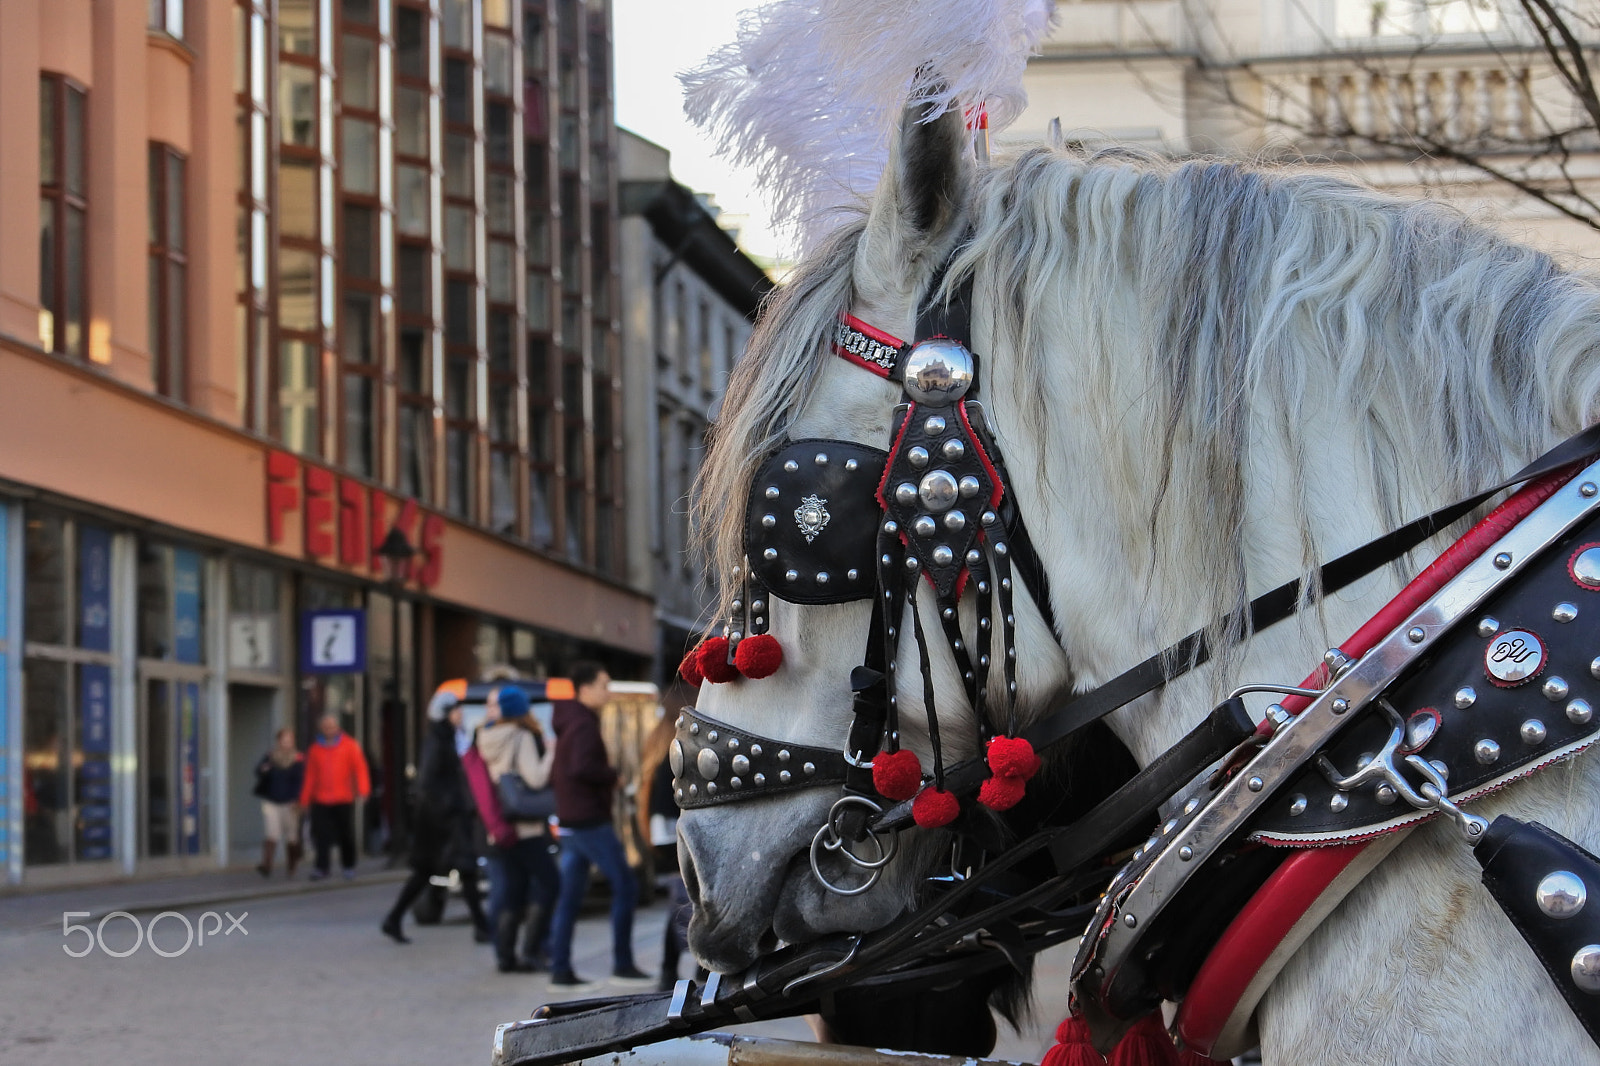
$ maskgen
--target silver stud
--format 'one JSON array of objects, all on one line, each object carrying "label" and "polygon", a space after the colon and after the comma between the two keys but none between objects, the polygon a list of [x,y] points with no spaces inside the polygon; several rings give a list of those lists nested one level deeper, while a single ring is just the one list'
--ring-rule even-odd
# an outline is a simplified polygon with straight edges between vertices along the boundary
[{"label": "silver stud", "polygon": [[958,461],[964,456],[965,450],[964,445],[959,439],[952,439],[945,442],[941,448],[941,453],[946,460],[952,462]]},{"label": "silver stud", "polygon": [[850,568],[846,574],[846,580],[853,582],[859,579],[859,571],[855,568]]},{"label": "silver stud", "polygon": [[767,514],[762,517],[761,522],[762,527],[770,529],[775,527],[776,523],[776,517],[771,514]]},{"label": "silver stud", "polygon": [[740,630],[734,629],[730,629],[725,633],[731,645],[735,645],[743,638],[743,634]]},{"label": "silver stud", "polygon": [[789,582],[794,582],[798,580],[799,574],[797,570],[789,569],[784,573],[785,580]]},{"label": "silver stud", "polygon": [[1569,685],[1564,679],[1558,676],[1551,676],[1544,683],[1541,690],[1544,696],[1553,702],[1559,702],[1567,697],[1569,693]]},{"label": "silver stud", "polygon": [[1476,691],[1470,686],[1465,686],[1457,690],[1454,696],[1454,704],[1459,709],[1466,709],[1472,706],[1476,700]]},{"label": "silver stud", "polygon": [[764,494],[767,499],[775,499],[779,497],[780,491],[777,486],[769,486],[764,490]]},{"label": "silver stud", "polygon": [[1535,890],[1535,899],[1541,911],[1548,917],[1563,921],[1578,914],[1586,903],[1586,886],[1581,877],[1571,871],[1558,870],[1549,874],[1540,881]]},{"label": "silver stud", "polygon": [[769,547],[763,550],[763,557],[767,562],[775,561],[778,557],[778,552],[775,548]]},{"label": "silver stud", "polygon": [[780,784],[787,784],[791,782],[792,776],[790,772],[786,770],[782,770],[779,775],[779,780]]},{"label": "silver stud", "polygon": [[1390,785],[1386,783],[1378,785],[1375,794],[1376,801],[1380,804],[1386,806],[1395,803],[1398,797],[1398,792]]},{"label": "silver stud", "polygon": [[1576,725],[1587,725],[1593,717],[1593,710],[1589,702],[1580,697],[1569,702],[1566,708],[1566,714],[1570,722]]},{"label": "silver stud", "polygon": [[819,452],[815,455],[814,460],[815,465],[819,467],[826,467],[829,462],[828,454]]},{"label": "silver stud", "polygon": [[1530,745],[1536,745],[1541,743],[1546,739],[1547,731],[1543,723],[1537,719],[1528,719],[1522,723],[1519,729],[1519,733],[1524,743]]},{"label": "silver stud", "polygon": [[[731,609],[736,612],[740,611],[743,607],[743,602],[741,598],[736,598],[731,601]],[[733,577],[738,578],[738,573],[736,569]]]},{"label": "silver stud", "polygon": [[1441,778],[1448,780],[1450,772],[1448,765],[1439,759],[1429,760],[1429,765],[1439,774]]},{"label": "silver stud", "polygon": [[1184,845],[1179,848],[1178,853],[1180,860],[1187,862],[1193,858],[1193,850],[1191,846]]},{"label": "silver stud", "polygon": [[714,782],[708,782],[706,786],[707,795],[714,796],[718,793],[718,785]]},{"label": "silver stud", "polygon": [[936,521],[930,515],[921,515],[913,522],[913,531],[917,536],[926,538],[934,535],[937,531]]},{"label": "silver stud", "polygon": [[969,475],[961,478],[958,483],[958,490],[961,496],[969,499],[976,496],[981,490],[981,484],[976,477]]},{"label": "silver stud", "polygon": [[753,612],[759,613],[764,612],[766,606],[764,600],[759,599],[752,601],[751,608]]},{"label": "silver stud", "polygon": [[984,525],[989,525],[993,524],[997,521],[997,517],[994,511],[991,510],[983,512],[980,519]]},{"label": "silver stud", "polygon": [[1341,715],[1347,712],[1349,708],[1349,701],[1342,697],[1337,697],[1331,703],[1331,709],[1335,715]]},{"label": "silver stud", "polygon": [[919,445],[910,449],[907,457],[911,466],[916,469],[923,469],[928,465],[930,458],[928,451]]},{"label": "silver stud", "polygon": [[1177,825],[1177,819],[1169,819],[1162,827],[1162,835],[1169,835]]},{"label": "silver stud", "polygon": [[1124,915],[1123,920],[1125,926],[1131,929],[1137,927],[1138,921],[1136,915],[1129,913]]},{"label": "silver stud", "polygon": [[987,631],[991,628],[991,621],[988,617],[979,618],[979,623],[980,629]]},{"label": "silver stud", "polygon": [[708,743],[716,743],[720,738],[719,731],[713,730],[708,733],[707,739]]},{"label": "silver stud", "polygon": [[1583,550],[1574,557],[1570,565],[1570,571],[1574,579],[1581,585],[1587,588],[1600,588],[1600,547],[1591,547]]},{"label": "silver stud", "polygon": [[1500,745],[1490,738],[1483,738],[1476,742],[1473,749],[1475,759],[1482,765],[1491,765],[1499,760],[1500,754]]},{"label": "silver stud", "polygon": [[1195,797],[1191,797],[1185,804],[1182,811],[1186,815],[1191,815],[1199,809],[1200,803],[1199,799]]},{"label": "silver stud", "polygon": [[1002,556],[1006,555],[1008,550],[1006,543],[1001,541],[995,543],[993,549],[996,554]]},{"label": "silver stud", "polygon": [[685,793],[682,788],[675,789],[675,798],[680,801],[684,799]]},{"label": "silver stud", "polygon": [[1580,990],[1591,995],[1600,993],[1600,944],[1590,944],[1579,949],[1574,955],[1571,963],[1570,970],[1574,985]]},{"label": "silver stud", "polygon": [[1003,590],[1010,591],[1012,587],[1011,579],[1007,578],[1003,578],[1001,582],[1001,587]]},{"label": "silver stud", "polygon": [[829,583],[830,579],[830,574],[825,571],[821,571],[816,574],[815,578],[816,584],[823,585]]},{"label": "silver stud", "polygon": [[780,764],[787,764],[790,760],[791,756],[789,751],[786,749],[780,749],[777,757]]},{"label": "silver stud", "polygon": [[690,735],[698,735],[700,731],[700,725],[697,723],[691,723],[689,729]]},{"label": "silver stud", "polygon": [[1552,610],[1552,619],[1559,623],[1568,623],[1574,620],[1578,615],[1578,609],[1576,605],[1569,602],[1559,602]]},{"label": "silver stud", "polygon": [[736,750],[740,747],[740,740],[736,737],[729,737],[726,747],[731,751]]},{"label": "silver stud", "polygon": [[1513,560],[1510,553],[1502,552],[1496,554],[1493,559],[1493,565],[1498,569],[1504,570],[1509,568]]},{"label": "silver stud", "polygon": [[1597,657],[1591,661],[1590,668],[1591,677],[1592,676],[1600,680],[1600,657]]},{"label": "silver stud", "polygon": [[792,473],[797,472],[798,468],[798,461],[791,459],[784,462],[783,467],[784,471]]},{"label": "silver stud", "polygon": [[739,776],[734,776],[730,778],[729,784],[735,790],[742,788],[743,782]]},{"label": "silver stud", "polygon": [[753,757],[760,757],[763,753],[763,747],[758,743],[752,743],[750,747],[750,752]]},{"label": "silver stud", "polygon": [[[981,552],[975,548],[968,551],[966,555],[966,561],[969,566],[977,566],[981,561]],[[957,514],[960,512],[952,512],[952,514]]]},{"label": "silver stud", "polygon": [[918,496],[924,507],[933,512],[943,512],[952,508],[957,501],[959,493],[956,479],[949,472],[942,470],[934,470],[925,475],[921,480],[918,487]]},{"label": "silver stud", "polygon": [[986,581],[980,581],[978,584],[978,590],[980,594],[987,595],[990,591],[990,584]]},{"label": "silver stud", "polygon": [[1349,802],[1348,797],[1343,793],[1336,793],[1329,799],[1329,807],[1332,812],[1337,813],[1344,811],[1348,806]]},{"label": "silver stud", "polygon": [[816,769],[814,764],[808,761],[802,765],[802,771],[807,775],[813,775]]},{"label": "silver stud", "polygon": [[952,510],[944,516],[943,522],[947,530],[954,532],[958,532],[962,530],[966,523],[966,518],[960,511]]},{"label": "silver stud", "polygon": [[1477,629],[1478,635],[1483,638],[1487,638],[1492,637],[1498,633],[1500,625],[1497,619],[1490,616],[1486,616],[1478,622]]},{"label": "silver stud", "polygon": [[765,775],[761,773],[756,773],[753,778],[753,782],[756,787],[763,787],[766,783]]},{"label": "silver stud", "polygon": [[902,482],[895,487],[895,496],[896,502],[904,506],[909,506],[915,504],[917,500],[917,486],[910,482]]},{"label": "silver stud", "polygon": [[683,714],[679,714],[675,720],[675,728],[682,728],[685,722],[685,717]]},{"label": "silver stud", "polygon": [[1409,719],[1406,728],[1406,746],[1413,751],[1421,750],[1434,736],[1439,728],[1439,719],[1436,714],[1418,712]]},{"label": "silver stud", "polygon": [[1293,798],[1288,809],[1290,816],[1297,817],[1304,814],[1308,806],[1308,801],[1306,796],[1297,793]]},{"label": "silver stud", "polygon": [[1252,776],[1246,782],[1248,789],[1253,792],[1260,792],[1264,787],[1264,780],[1258,776]]},{"label": "silver stud", "polygon": [[1591,498],[1595,496],[1598,488],[1594,482],[1583,482],[1579,488],[1580,494],[1586,498]]},{"label": "silver stud", "polygon": [[908,556],[905,561],[905,570],[914,572],[920,568],[920,560],[914,556]]},{"label": "silver stud", "polygon": [[953,550],[947,545],[937,545],[931,553],[931,559],[934,565],[942,567],[951,565],[955,558]]},{"label": "silver stud", "polygon": [[923,427],[925,433],[930,436],[933,436],[944,432],[947,427],[946,421],[942,416],[934,415],[928,417],[925,421]]},{"label": "silver stud", "polygon": [[669,764],[674,777],[682,777],[685,761],[684,748],[680,740],[675,739],[669,750]]},{"label": "silver stud", "polygon": [[690,796],[697,796],[699,792],[698,785],[691,783],[689,787],[689,792]]},{"label": "silver stud", "polygon": [[1426,632],[1421,626],[1410,628],[1407,632],[1407,639],[1413,643],[1420,643],[1426,638]]},{"label": "silver stud", "polygon": [[941,617],[946,621],[952,621],[955,617],[955,608],[945,607],[941,613]]},{"label": "silver stud", "polygon": [[858,469],[859,465],[858,461],[855,459],[848,459],[845,463],[845,468],[847,472],[854,472]]}]

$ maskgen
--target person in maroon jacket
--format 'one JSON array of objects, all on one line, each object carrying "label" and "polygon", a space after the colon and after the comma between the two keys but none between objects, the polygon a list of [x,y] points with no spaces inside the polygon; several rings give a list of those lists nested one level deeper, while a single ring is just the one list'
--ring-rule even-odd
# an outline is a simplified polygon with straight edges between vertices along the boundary
[{"label": "person in maroon jacket", "polygon": [[611,678],[604,668],[593,662],[581,661],[573,663],[568,672],[577,699],[554,701],[552,722],[556,736],[553,771],[561,849],[561,885],[551,932],[551,987],[571,989],[589,984],[573,972],[571,957],[574,929],[592,865],[599,867],[611,890],[611,918],[614,980],[647,983],[653,979],[635,965],[631,941],[637,884],[612,823],[612,796],[619,777],[607,758],[597,712],[606,704]]}]

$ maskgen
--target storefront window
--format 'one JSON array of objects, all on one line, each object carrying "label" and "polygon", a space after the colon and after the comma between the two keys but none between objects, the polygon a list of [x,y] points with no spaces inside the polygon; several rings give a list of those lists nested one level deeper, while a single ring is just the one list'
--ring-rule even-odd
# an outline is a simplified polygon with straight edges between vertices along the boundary
[{"label": "storefront window", "polygon": [[280,603],[279,578],[275,571],[235,560],[230,567],[228,654],[230,668],[277,674],[282,663],[279,617]]},{"label": "storefront window", "polygon": [[25,540],[26,565],[24,627],[27,642],[24,672],[23,746],[24,798],[24,861],[30,865],[107,860],[113,856],[113,823],[111,679],[111,532],[50,512],[29,509]]}]

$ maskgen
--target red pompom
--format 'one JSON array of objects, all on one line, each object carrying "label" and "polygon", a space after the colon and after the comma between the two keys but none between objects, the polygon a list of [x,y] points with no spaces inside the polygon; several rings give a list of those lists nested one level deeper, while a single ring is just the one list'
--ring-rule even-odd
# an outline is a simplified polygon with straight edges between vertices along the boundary
[{"label": "red pompom", "polygon": [[776,638],[769,634],[756,634],[744,638],[737,644],[733,661],[741,674],[750,679],[766,678],[776,672],[783,660],[782,649]]},{"label": "red pompom", "polygon": [[728,639],[721,636],[705,639],[699,647],[698,666],[705,680],[715,683],[724,683],[740,677],[737,667],[728,661]]},{"label": "red pompom", "polygon": [[1177,1049],[1166,1029],[1161,1013],[1156,1011],[1147,1015],[1126,1032],[1107,1058],[1109,1066],[1178,1066],[1179,1058]]},{"label": "red pompom", "polygon": [[912,811],[916,824],[925,828],[935,828],[949,824],[958,816],[960,807],[959,802],[954,793],[929,786],[917,794],[913,802]]},{"label": "red pompom", "polygon": [[879,753],[873,760],[872,778],[874,786],[881,796],[894,801],[901,801],[912,798],[921,786],[922,773],[919,760],[915,753],[905,748],[891,753]]},{"label": "red pompom", "polygon": [[987,759],[991,771],[998,777],[1015,777],[1026,781],[1036,774],[1041,764],[1030,742],[1020,737],[996,736],[989,741]]},{"label": "red pompom", "polygon": [[704,680],[704,676],[699,666],[698,659],[700,647],[698,644],[687,652],[680,663],[678,670],[679,676],[692,687],[698,688]]},{"label": "red pompom", "polygon": [[996,775],[986,780],[981,787],[978,796],[979,803],[996,811],[1007,810],[1019,803],[1025,794],[1026,782],[1021,777]]},{"label": "red pompom", "polygon": [[1056,1034],[1057,1043],[1046,1051],[1041,1066],[1105,1066],[1105,1060],[1093,1046],[1086,1023],[1074,1016],[1069,1015],[1058,1027]]}]

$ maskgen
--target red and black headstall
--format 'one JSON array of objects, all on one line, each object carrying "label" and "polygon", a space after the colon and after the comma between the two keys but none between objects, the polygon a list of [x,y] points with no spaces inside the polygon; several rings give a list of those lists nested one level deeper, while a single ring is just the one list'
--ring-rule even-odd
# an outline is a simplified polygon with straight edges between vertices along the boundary
[{"label": "red and black headstall", "polygon": [[[769,676],[781,666],[783,652],[767,629],[770,598],[811,606],[874,598],[864,663],[852,673],[855,715],[841,768],[819,768],[784,783],[804,787],[843,783],[847,794],[912,802],[916,822],[927,827],[949,824],[960,813],[960,800],[944,787],[944,762],[927,641],[918,611],[911,610],[933,758],[932,773],[925,775],[916,755],[900,746],[895,670],[906,607],[929,594],[974,714],[992,774],[979,792],[978,802],[1000,811],[1016,805],[1040,763],[1029,742],[1016,736],[1013,557],[1025,571],[1049,620],[1043,577],[1013,502],[1007,498],[1002,465],[975,397],[978,361],[947,325],[950,307],[918,324],[924,338],[911,346],[848,315],[841,317],[832,342],[837,355],[904,388],[891,448],[887,453],[853,442],[817,439],[791,441],[765,460],[754,477],[746,511],[744,565],[736,576],[742,586],[722,635],[703,640],[684,660],[680,673],[693,684]],[[761,793],[747,773],[735,783],[705,777],[695,759],[683,759],[677,789],[680,805],[699,806]],[[733,736],[727,727],[688,711],[679,724],[685,751],[704,748],[706,735]],[[997,656],[1006,694],[1003,723],[988,708],[988,681]],[[956,605],[968,589],[975,590],[976,626],[969,639],[962,630]]]}]

